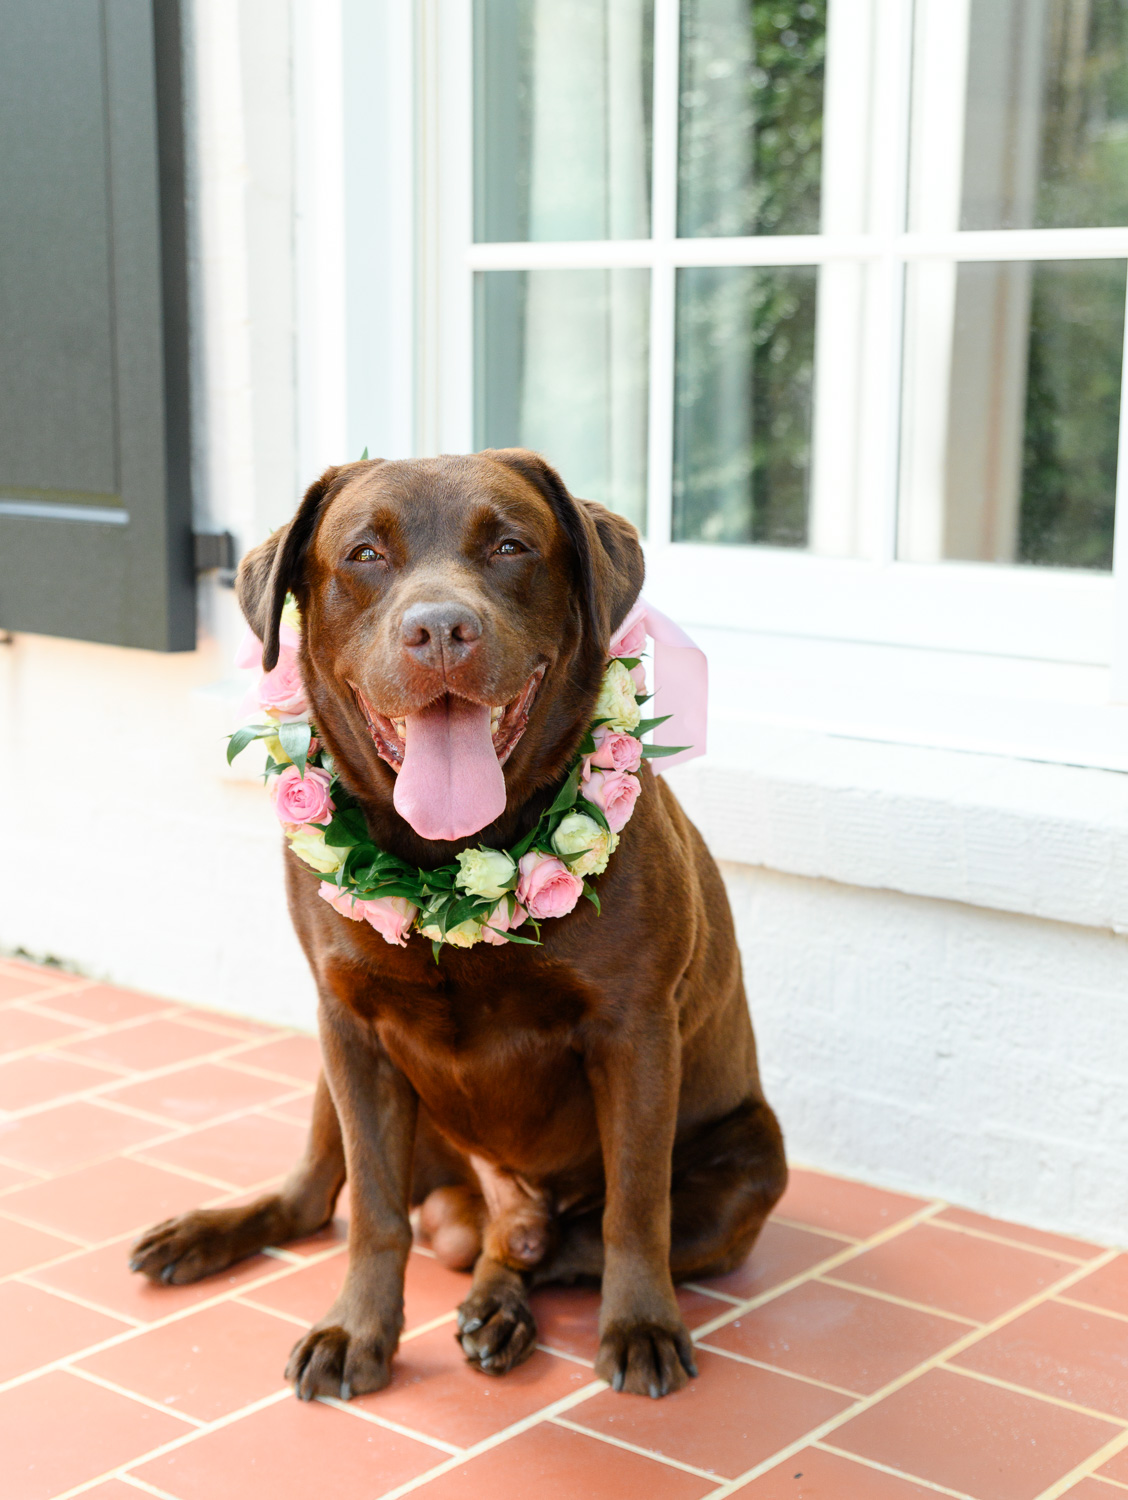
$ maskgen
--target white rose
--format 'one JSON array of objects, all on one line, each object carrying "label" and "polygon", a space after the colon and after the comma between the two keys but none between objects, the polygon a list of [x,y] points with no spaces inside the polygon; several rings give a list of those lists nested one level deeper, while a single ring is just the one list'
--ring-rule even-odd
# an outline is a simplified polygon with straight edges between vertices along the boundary
[{"label": "white rose", "polygon": [[618,660],[614,660],[607,666],[592,718],[608,721],[613,729],[629,732],[636,728],[642,716],[635,696],[635,686],[626,667]]},{"label": "white rose", "polygon": [[294,832],[288,834],[290,847],[297,856],[319,873],[326,874],[336,873],[344,863],[348,850],[329,847],[326,842],[324,828],[314,824],[297,825]]},{"label": "white rose", "polygon": [[297,631],[301,631],[302,623],[300,609],[293,595],[287,594],[282,612],[280,617],[281,623],[289,626]]},{"label": "white rose", "polygon": [[471,849],[460,852],[456,857],[460,867],[454,883],[469,894],[483,899],[498,900],[509,888],[516,873],[516,866],[508,854],[493,850]]},{"label": "white rose", "polygon": [[597,875],[603,872],[618,842],[618,836],[601,826],[592,818],[581,812],[571,812],[564,817],[553,836],[553,847],[562,858],[582,854],[579,859],[568,858],[566,862],[571,873],[578,876]]}]

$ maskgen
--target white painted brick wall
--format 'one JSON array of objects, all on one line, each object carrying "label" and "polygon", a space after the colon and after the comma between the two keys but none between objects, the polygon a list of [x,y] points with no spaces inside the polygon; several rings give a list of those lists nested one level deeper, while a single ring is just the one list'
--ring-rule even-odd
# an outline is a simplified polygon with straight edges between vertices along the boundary
[{"label": "white painted brick wall", "polygon": [[722,867],[735,914],[768,1097],[781,1116],[792,1158],[1040,1225],[1118,1243],[1128,1238],[1128,938],[1106,931],[725,863]]}]

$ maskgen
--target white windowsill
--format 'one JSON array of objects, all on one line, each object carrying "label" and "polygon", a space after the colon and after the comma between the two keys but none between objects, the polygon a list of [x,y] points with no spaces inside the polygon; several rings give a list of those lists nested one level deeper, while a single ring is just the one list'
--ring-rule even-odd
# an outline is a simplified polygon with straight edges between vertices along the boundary
[{"label": "white windowsill", "polygon": [[1128,776],[1105,770],[1051,764],[996,755],[878,742],[752,721],[714,720],[710,755],[668,773],[672,785],[718,859],[844,883],[954,901],[1077,924],[1128,931]]}]

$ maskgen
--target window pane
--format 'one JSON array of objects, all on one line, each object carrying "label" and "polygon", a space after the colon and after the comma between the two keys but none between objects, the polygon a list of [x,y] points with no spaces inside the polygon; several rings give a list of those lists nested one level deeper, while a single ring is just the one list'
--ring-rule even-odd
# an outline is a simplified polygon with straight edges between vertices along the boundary
[{"label": "window pane", "polygon": [[682,0],[681,15],[678,233],[682,236],[818,233],[826,18],[826,0],[798,3],[788,0]]},{"label": "window pane", "polygon": [[691,268],[678,271],[676,327],[674,502],[674,539],[800,547],[807,545],[817,267],[766,268],[746,267]]},{"label": "window pane", "polygon": [[905,508],[902,519],[901,556],[915,560],[958,559],[1104,569],[1111,568],[1126,280],[1125,260],[927,265],[915,269],[910,287],[907,358],[917,386],[909,397]]},{"label": "window pane", "polygon": [[479,241],[573,240],[648,237],[650,229],[651,102],[653,62],[653,0],[475,0],[475,238]]},{"label": "window pane", "polygon": [[1128,223],[1128,4],[1123,0],[973,0],[970,21],[961,227],[965,229],[1116,225]]},{"label": "window pane", "polygon": [[644,527],[647,468],[649,305],[649,271],[635,270],[547,270],[486,272],[476,275],[476,447],[524,446],[542,453],[560,472],[572,493],[603,502]]}]

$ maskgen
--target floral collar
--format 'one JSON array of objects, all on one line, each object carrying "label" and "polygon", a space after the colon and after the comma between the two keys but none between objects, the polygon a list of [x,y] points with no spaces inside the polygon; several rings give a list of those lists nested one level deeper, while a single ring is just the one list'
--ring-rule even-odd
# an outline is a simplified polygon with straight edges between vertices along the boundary
[{"label": "floral collar", "polygon": [[[688,747],[644,744],[640,737],[671,717],[643,718],[639,707],[649,699],[641,657],[647,634],[647,611],[636,604],[613,639],[592,721],[559,792],[533,829],[508,851],[477,845],[436,869],[424,871],[379,848],[372,840],[361,808],[342,782],[312,723],[299,664],[301,620],[296,602],[289,597],[282,617],[280,658],[273,671],[261,673],[262,643],[249,630],[236,658],[237,666],[259,666],[261,674],[243,706],[260,718],[229,736],[228,762],[255,740],[264,740],[267,753],[265,781],[292,852],[323,877],[318,894],[345,918],[367,922],[390,943],[405,946],[412,930],[431,940],[436,960],[443,944],[465,949],[479,944],[537,943],[541,920],[567,915],[584,895],[599,911],[599,898],[590,881],[605,870],[641,789],[636,774],[643,760],[682,754]],[[527,921],[537,938],[516,933]]]}]

